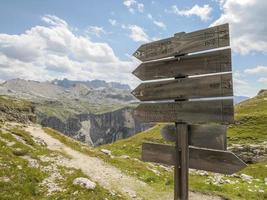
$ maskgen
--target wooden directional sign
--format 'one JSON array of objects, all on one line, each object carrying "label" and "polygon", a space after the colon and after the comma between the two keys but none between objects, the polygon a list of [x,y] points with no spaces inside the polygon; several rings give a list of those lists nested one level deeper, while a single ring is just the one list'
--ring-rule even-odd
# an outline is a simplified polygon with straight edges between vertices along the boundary
[{"label": "wooden directional sign", "polygon": [[[219,173],[228,174],[232,174],[246,167],[246,164],[231,152],[195,147],[189,147],[189,168],[209,171]],[[142,147],[142,160],[148,162],[163,163],[161,164],[174,165],[175,163],[175,147],[170,145],[159,144],[149,143],[144,143]]]},{"label": "wooden directional sign", "polygon": [[142,61],[146,61],[164,58],[172,56],[201,51],[222,47],[229,46],[229,27],[228,24],[217,26],[202,30],[189,33],[178,33],[173,37],[141,45],[133,55],[137,58]]},{"label": "wooden directional sign", "polygon": [[150,62],[143,63],[138,66],[133,72],[135,76],[142,80],[148,80],[168,78],[190,76],[194,75],[215,73],[226,72],[231,71],[231,49],[225,49],[223,50],[219,50],[211,52],[192,55],[181,56],[178,58],[172,58]]},{"label": "wooden directional sign", "polygon": [[[226,135],[227,130],[227,126],[223,125],[214,124],[210,125],[189,125],[188,136],[188,144],[192,146],[200,147],[204,148],[222,150],[226,150],[227,148]],[[176,127],[172,124],[168,124],[161,129],[161,134],[162,136],[166,141],[175,142],[177,141]]]},{"label": "wooden directional sign", "polygon": [[221,74],[219,75],[215,75],[202,77],[188,78],[179,79],[164,81],[144,83],[140,84],[137,88],[132,91],[132,94],[137,98],[142,101],[158,100],[179,99],[190,99],[197,98],[214,97],[218,97],[233,96],[232,79],[232,74]]},{"label": "wooden directional sign", "polygon": [[144,103],[139,105],[135,110],[135,115],[140,121],[147,122],[175,122],[198,123],[217,122],[222,123],[226,122],[230,123],[233,122],[233,117],[234,113],[233,106],[233,99],[224,99],[222,100],[193,101],[168,102],[160,103]]},{"label": "wooden directional sign", "polygon": [[[206,50],[229,46],[229,28],[228,24],[224,24],[206,29],[189,33],[177,33],[172,37],[146,44],[140,46],[134,54],[135,57],[144,62],[132,73],[142,80],[151,80],[173,78],[175,79],[153,82],[144,82],[131,92],[136,98],[142,101],[147,101],[168,100],[167,102],[149,103],[141,103],[135,110],[135,115],[141,122],[175,122],[175,125],[164,127],[161,131],[162,137],[169,141],[175,142],[175,146],[143,143],[142,159],[145,161],[161,163],[170,165],[174,165],[174,200],[188,200],[188,168],[200,169],[219,173],[230,174],[238,171],[246,166],[241,160],[232,153],[226,151],[226,126],[218,125],[204,125],[201,123],[232,123],[234,120],[233,98],[229,99],[233,94],[231,66],[231,52],[230,48],[208,52]],[[185,54],[199,52],[206,51],[207,52],[187,55]],[[206,98],[214,98],[212,101]],[[169,102],[173,100],[176,102]]]}]

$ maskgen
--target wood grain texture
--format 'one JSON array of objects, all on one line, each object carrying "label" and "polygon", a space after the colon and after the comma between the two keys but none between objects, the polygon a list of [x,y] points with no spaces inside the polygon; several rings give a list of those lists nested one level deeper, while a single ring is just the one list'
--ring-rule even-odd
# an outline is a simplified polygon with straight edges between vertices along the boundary
[{"label": "wood grain texture", "polygon": [[207,50],[222,47],[229,46],[230,42],[229,41],[229,26],[230,25],[226,24],[221,25],[202,30],[197,31],[189,33],[183,33],[185,32],[175,34],[174,37],[168,38],[161,40],[145,44],[139,47],[133,55],[137,58],[142,61],[146,61],[159,59],[177,55],[181,55],[194,52]]},{"label": "wood grain texture", "polygon": [[[211,124],[207,124],[209,125],[188,125],[188,142],[190,146],[202,147],[203,148],[222,150],[226,150],[227,149],[226,134],[227,130],[227,126],[223,125]],[[176,130],[175,125],[170,124],[165,126],[161,129],[161,134],[163,138],[167,141],[172,142],[176,142],[177,138]]]},{"label": "wood grain texture", "polygon": [[138,106],[135,110],[135,117],[139,120],[143,122],[183,122],[191,124],[200,123],[214,122],[223,123],[232,123],[234,119],[234,115],[233,100],[231,99],[225,99],[223,100],[218,100],[196,101],[177,102],[159,103],[143,103]]},{"label": "wood grain texture", "polygon": [[176,123],[176,132],[177,136],[175,148],[175,155],[176,153],[175,162],[175,170],[174,168],[175,176],[175,182],[174,186],[175,192],[175,200],[178,199],[182,199],[187,200],[188,198],[188,185],[189,179],[188,181],[189,165],[189,156],[188,135],[188,125],[183,123]]},{"label": "wood grain texture", "polygon": [[[189,146],[189,168],[209,171],[217,173],[230,174],[235,173],[248,166],[234,154],[231,152],[218,150],[214,150],[203,148],[193,147]],[[175,165],[175,147],[170,145],[159,144],[149,143],[144,143],[142,147],[142,160],[146,162],[152,162],[165,164],[170,165]]]},{"label": "wood grain texture", "polygon": [[164,100],[179,99],[190,99],[199,98],[218,97],[222,97],[233,96],[232,77],[232,72],[227,74],[214,75],[189,78],[181,78],[173,80],[143,83],[133,90],[132,93],[136,98],[142,101]]},{"label": "wood grain texture", "polygon": [[135,76],[144,81],[145,80],[161,79],[165,78],[182,77],[196,75],[215,73],[223,72],[227,72],[232,70],[231,63],[231,49],[226,49],[222,50],[219,50],[211,52],[192,55],[180,56],[182,57],[161,60],[150,62],[143,63],[138,66],[133,72]]}]

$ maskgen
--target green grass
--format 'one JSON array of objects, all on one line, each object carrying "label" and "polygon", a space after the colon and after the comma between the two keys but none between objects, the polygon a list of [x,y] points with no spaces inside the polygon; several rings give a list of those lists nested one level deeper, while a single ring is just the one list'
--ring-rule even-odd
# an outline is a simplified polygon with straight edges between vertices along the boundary
[{"label": "green grass", "polygon": [[[79,170],[58,166],[61,176],[65,178],[57,183],[65,190],[61,192],[56,192],[49,196],[47,196],[47,191],[46,187],[42,186],[41,182],[50,175],[48,172],[44,172],[40,167],[35,168],[28,166],[28,161],[20,157],[26,155],[31,158],[37,160],[40,166],[46,166],[52,164],[49,162],[43,162],[39,159],[41,155],[50,157],[59,155],[64,156],[58,152],[48,150],[46,147],[40,146],[33,141],[29,133],[28,133],[18,127],[5,131],[0,130],[0,200],[22,200],[26,199],[43,200],[51,200],[58,199],[63,200],[67,199],[88,200],[101,200],[105,199],[114,200],[124,200],[124,197],[119,197],[118,195],[112,196],[110,192],[98,185],[95,190],[88,190],[78,186],[73,186],[72,181],[77,177],[88,177]],[[13,135],[18,135],[23,138],[27,145],[20,142]],[[13,146],[6,145],[5,141],[13,142]],[[19,153],[14,153],[17,151],[24,152],[23,154]],[[72,171],[72,173],[68,172]]]},{"label": "green grass", "polygon": [[235,117],[236,121],[235,124],[230,126],[228,132],[228,140],[229,144],[233,143],[248,144],[255,144],[267,141],[267,91],[251,99],[245,101],[235,106]]},{"label": "green grass", "polygon": [[40,120],[45,117],[56,117],[62,121],[64,122],[69,118],[79,114],[82,113],[101,114],[114,111],[123,108],[128,107],[132,107],[132,105],[121,104],[117,104],[103,103],[101,105],[97,103],[89,103],[85,101],[81,101],[75,102],[74,101],[66,102],[63,100],[59,102],[58,101],[52,102],[46,102],[36,103],[36,110],[38,113]]},{"label": "green grass", "polygon": [[[69,146],[83,153],[98,157],[102,159],[106,162],[120,169],[124,172],[141,180],[147,183],[156,189],[166,191],[172,192],[173,188],[173,172],[168,172],[157,166],[153,167],[153,170],[157,170],[160,174],[158,177],[150,168],[152,167],[147,163],[142,162],[134,159],[140,159],[141,151],[141,144],[144,142],[166,143],[160,135],[160,130],[163,124],[159,124],[147,131],[138,134],[130,138],[118,141],[114,143],[101,146],[94,149],[83,146],[78,147],[76,142],[58,133],[48,129],[46,131]],[[228,132],[228,143],[253,144],[257,144],[264,141],[267,141],[267,95],[266,93],[246,101],[236,106],[235,113],[236,123],[230,126]],[[260,181],[255,181],[251,184],[244,182],[242,182],[240,178],[232,177],[226,177],[227,179],[232,180],[239,181],[239,183],[233,184],[226,184],[218,186],[210,184],[206,184],[207,180],[207,177],[196,175],[190,175],[190,190],[220,195],[226,198],[234,200],[253,199],[258,200],[267,199],[267,194],[266,187],[264,184],[264,178],[267,177],[266,162],[255,164],[250,165],[238,174],[244,173],[252,176]],[[110,150],[115,157],[114,159],[100,152],[102,148]],[[123,155],[127,155],[131,157],[131,159],[123,159],[119,157]],[[256,190],[265,189],[265,193],[255,192],[253,191]]]},{"label": "green grass", "polygon": [[10,96],[0,95],[0,108],[6,108],[15,109],[19,111],[31,111],[33,108],[33,106],[31,102],[13,97]]},{"label": "green grass", "polygon": [[[112,144],[104,145],[94,149],[82,145],[58,132],[51,129],[45,128],[46,132],[72,148],[83,153],[100,158],[106,162],[120,169],[125,173],[129,175],[134,176],[150,185],[157,190],[172,192],[173,190],[173,173],[165,171],[165,170],[157,166],[152,167],[148,164],[134,159],[132,158],[140,159],[141,151],[141,144],[146,141],[151,141],[160,143],[164,143],[159,133],[160,129],[163,125],[162,123],[147,131],[138,134],[130,138],[118,141]],[[196,175],[190,175],[190,190],[195,191],[219,195],[229,199],[236,200],[250,199],[261,200],[267,197],[267,192],[265,189],[265,193],[253,192],[248,191],[248,189],[263,189],[267,186],[264,185],[264,177],[267,177],[267,172],[266,168],[267,162],[263,163],[255,164],[249,166],[239,173],[244,173],[260,180],[259,182],[253,182],[253,184],[249,184],[240,180],[242,179],[231,177],[226,177],[227,179],[234,180],[238,180],[239,184],[227,184],[218,186],[209,184],[206,185],[207,177]],[[99,151],[103,148],[110,150],[115,157],[113,159]],[[124,155],[129,155],[132,159],[125,159],[118,157]],[[156,175],[151,169],[159,171],[160,175]],[[258,188],[254,188],[255,184]]]}]

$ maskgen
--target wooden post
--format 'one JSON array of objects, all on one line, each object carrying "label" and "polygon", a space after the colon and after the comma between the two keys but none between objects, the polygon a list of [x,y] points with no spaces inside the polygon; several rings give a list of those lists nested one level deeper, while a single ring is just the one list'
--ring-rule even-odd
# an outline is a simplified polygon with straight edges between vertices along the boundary
[{"label": "wooden post", "polygon": [[188,177],[189,161],[189,157],[188,136],[188,125],[183,123],[176,123],[176,130],[177,138],[175,146],[176,152],[176,160],[174,174],[174,189],[175,193],[174,196],[174,200],[188,200]]},{"label": "wooden post", "polygon": [[[175,123],[176,131],[176,139],[175,144],[176,156],[174,170],[174,200],[188,200],[188,187],[189,183],[188,179],[189,167],[189,156],[188,135],[188,124],[186,123]],[[181,77],[175,77],[175,79],[182,79],[187,77],[188,76],[185,76]],[[174,101],[186,101],[189,99],[179,99]],[[180,56],[176,56],[174,57],[178,57]]]}]

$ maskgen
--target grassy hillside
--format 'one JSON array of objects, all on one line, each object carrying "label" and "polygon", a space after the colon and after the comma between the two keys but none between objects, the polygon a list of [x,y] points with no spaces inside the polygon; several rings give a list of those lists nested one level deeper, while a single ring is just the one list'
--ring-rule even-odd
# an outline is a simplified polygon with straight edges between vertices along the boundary
[{"label": "grassy hillside", "polygon": [[36,121],[35,116],[33,112],[34,112],[34,107],[31,102],[25,100],[17,99],[13,97],[8,96],[0,95],[0,122],[9,121],[13,121],[20,122],[24,123],[28,121]]},{"label": "grassy hillside", "polygon": [[[235,109],[235,117],[236,121],[235,124],[230,126],[228,130],[228,143],[232,144],[236,143],[245,144],[258,144],[267,140],[267,91],[255,97],[237,105]],[[210,176],[200,176],[191,174],[190,179],[190,189],[198,191],[218,194],[230,199],[263,199],[267,198],[267,192],[266,187],[264,184],[264,178],[267,177],[267,173],[266,166],[267,162],[262,162],[264,163],[253,164],[237,174],[242,174],[242,173],[253,176],[255,179],[259,179],[260,181],[249,184],[244,182],[238,178],[224,176],[224,178],[237,183],[235,184],[223,184],[218,186],[213,184],[205,184],[215,175],[210,173]],[[152,129],[138,134],[130,138],[115,142],[115,143],[99,147],[99,149],[104,148],[112,151],[112,155],[119,157],[123,155],[128,155],[132,158],[140,159],[141,151],[141,144],[146,141],[158,143],[166,143],[160,135],[160,130],[163,124],[159,124]],[[142,179],[147,174],[146,180],[152,180],[152,183],[155,187],[164,188],[169,184],[169,190],[173,188],[172,172],[168,173],[160,173],[160,176],[154,174],[154,176],[148,173],[149,165],[144,164],[144,166],[135,166],[130,163],[119,161],[121,160],[113,161],[108,161],[125,170],[137,172],[135,175]],[[260,188],[265,188],[264,192],[258,190],[252,189],[253,185]]]},{"label": "grassy hillside", "polygon": [[[4,128],[0,124],[0,169],[5,169],[0,171],[0,198],[5,199],[64,199],[71,197],[74,192],[78,191],[78,199],[95,199],[114,199],[109,192],[99,186],[93,191],[89,191],[72,185],[72,180],[76,177],[85,175],[79,170],[64,168],[57,168],[60,175],[67,178],[60,179],[58,183],[63,190],[47,196],[48,187],[40,183],[50,176],[50,172],[42,170],[46,165],[53,165],[53,157],[65,156],[64,154],[47,150],[46,148],[32,139],[27,132],[23,131],[20,127],[13,129]],[[163,124],[159,124],[149,130],[145,131],[127,139],[118,141],[112,144],[106,145],[93,149],[49,128],[44,129],[47,133],[72,148],[83,153],[100,158],[106,162],[120,169],[124,172],[141,180],[157,190],[173,192],[173,168],[140,161],[141,149],[142,143],[147,141],[158,143],[166,143],[161,137],[159,132]],[[249,199],[261,200],[267,198],[267,192],[264,178],[267,177],[266,162],[250,165],[245,169],[234,176],[221,176],[217,174],[193,171],[190,176],[190,190],[220,195],[228,199],[237,200]],[[236,106],[236,123],[229,128],[228,135],[228,141],[231,143],[251,144],[266,141],[267,104],[266,103],[267,94],[265,93]],[[240,174],[250,175],[254,178],[249,182],[241,178]],[[32,159],[36,161],[40,167],[35,168],[31,166]],[[107,149],[111,151],[111,156],[102,152],[101,149]],[[17,102],[18,106],[24,108],[29,104]],[[51,161],[44,161],[41,157],[50,157]],[[18,141],[17,137],[23,139]],[[69,171],[73,171],[70,175]],[[116,195],[115,199],[119,199]]]},{"label": "grassy hillside", "polygon": [[[124,172],[145,182],[157,190],[169,192],[173,192],[173,172],[172,168],[168,167],[140,161],[141,149],[141,144],[146,141],[150,141],[164,143],[159,133],[160,129],[163,125],[160,124],[147,131],[138,134],[130,138],[118,141],[112,144],[102,146],[95,149],[82,145],[78,142],[71,139],[58,132],[48,128],[44,128],[46,132],[55,138],[78,151],[82,152],[91,156],[94,156],[102,159],[106,162],[120,169]],[[233,176],[221,176],[217,174],[195,171],[190,174],[190,190],[206,193],[219,195],[231,200],[242,200],[247,199],[254,200],[261,200],[267,198],[267,190],[264,182],[264,178],[267,177],[267,172],[266,168],[267,162],[249,165],[248,167],[237,174]],[[246,182],[240,178],[240,174],[244,174],[253,176],[253,179],[251,183]],[[109,149],[112,153],[112,157],[101,152],[101,149]],[[216,180],[219,182],[223,182],[223,184],[215,184]]]},{"label": "grassy hillside", "polygon": [[267,92],[263,92],[255,97],[246,101],[242,102],[235,107],[235,117],[236,121],[234,125],[230,126],[228,133],[228,143],[253,144],[257,144],[262,142],[267,141]]},{"label": "grassy hillside", "polygon": [[110,199],[109,200],[125,199],[122,197],[114,196],[108,191],[98,185],[94,190],[90,190],[72,184],[73,180],[78,177],[88,177],[80,170],[60,166],[56,164],[55,160],[67,156],[59,152],[48,150],[42,142],[34,140],[30,135],[30,134],[22,129],[23,127],[18,126],[14,128],[1,124],[0,131],[0,200],[22,200],[26,199],[45,200],[63,199],[96,200]]}]

